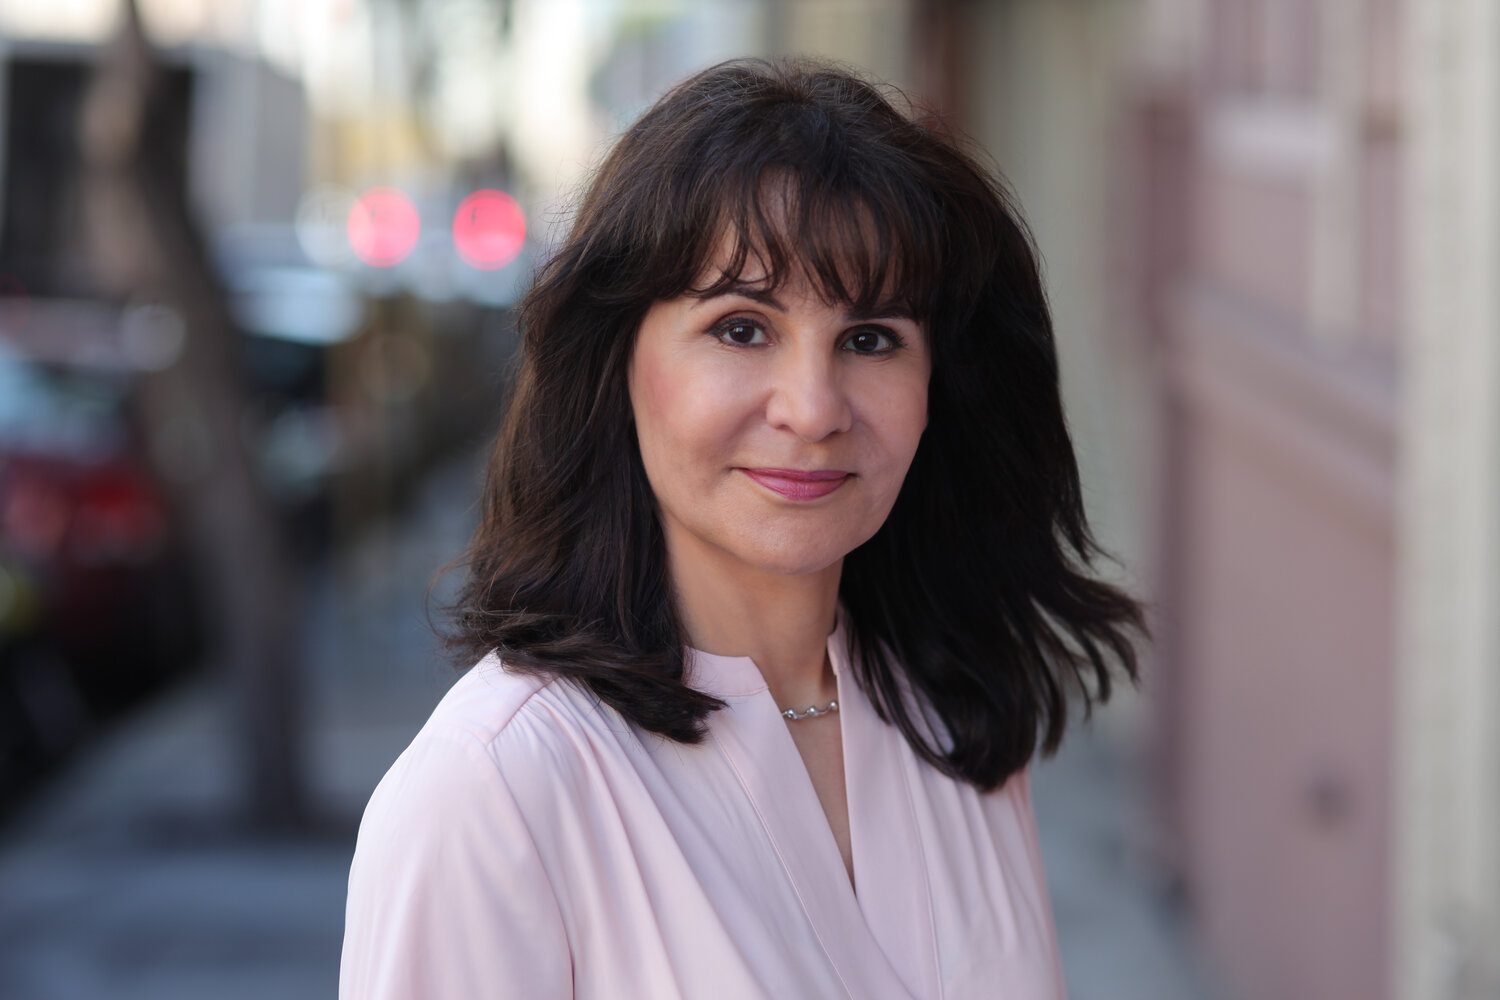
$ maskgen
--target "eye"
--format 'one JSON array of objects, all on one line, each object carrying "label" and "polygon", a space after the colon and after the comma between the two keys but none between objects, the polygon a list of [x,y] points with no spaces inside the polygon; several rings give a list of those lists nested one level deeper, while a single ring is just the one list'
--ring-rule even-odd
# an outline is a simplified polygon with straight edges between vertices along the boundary
[{"label": "eye", "polygon": [[862,328],[849,337],[849,343],[878,343],[878,338],[885,337],[890,343],[889,347],[866,350],[855,349],[854,353],[859,353],[876,355],[893,353],[905,345],[904,339],[895,331],[885,327],[872,326]]},{"label": "eye", "polygon": [[711,333],[723,342],[730,346],[759,346],[750,343],[741,337],[753,338],[755,331],[763,331],[761,324],[750,319],[742,317],[736,317],[724,321],[713,328]]}]

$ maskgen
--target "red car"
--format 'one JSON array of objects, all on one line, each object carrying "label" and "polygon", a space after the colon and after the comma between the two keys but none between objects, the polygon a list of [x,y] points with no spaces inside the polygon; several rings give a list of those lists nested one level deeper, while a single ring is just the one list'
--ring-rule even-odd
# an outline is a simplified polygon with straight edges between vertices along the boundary
[{"label": "red car", "polygon": [[132,403],[142,375],[123,368],[36,359],[0,338],[0,809],[26,784],[93,728],[195,664],[206,635],[188,550],[175,531],[169,503],[140,439]]}]

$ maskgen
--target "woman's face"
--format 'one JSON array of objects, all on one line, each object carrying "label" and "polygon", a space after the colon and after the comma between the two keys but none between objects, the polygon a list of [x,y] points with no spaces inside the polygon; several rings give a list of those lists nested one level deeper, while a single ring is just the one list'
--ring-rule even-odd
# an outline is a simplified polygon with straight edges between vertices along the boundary
[{"label": "woman's face", "polygon": [[[629,368],[629,390],[643,465],[659,504],[671,560],[705,558],[752,571],[782,575],[818,572],[837,562],[880,529],[894,503],[927,422],[927,395],[931,365],[926,331],[909,317],[848,317],[841,306],[826,306],[799,276],[770,297],[757,290],[763,276],[752,258],[740,278],[747,286],[711,300],[685,296],[652,304],[639,328]],[[790,470],[834,478],[812,483],[765,470]]]}]

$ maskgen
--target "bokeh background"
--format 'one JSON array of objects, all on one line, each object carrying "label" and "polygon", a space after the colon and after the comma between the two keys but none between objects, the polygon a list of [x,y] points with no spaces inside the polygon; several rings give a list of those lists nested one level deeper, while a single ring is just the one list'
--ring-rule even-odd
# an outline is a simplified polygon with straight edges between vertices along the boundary
[{"label": "bokeh background", "polygon": [[439,654],[424,612],[453,588],[438,571],[466,541],[515,343],[511,304],[567,219],[570,200],[615,135],[671,83],[734,55],[814,54],[847,60],[941,111],[979,142],[1016,191],[1041,245],[1090,515],[1118,563],[1098,569],[1155,603],[1144,684],[1076,726],[1061,755],[1036,766],[1038,818],[1073,1000],[1463,1000],[1500,997],[1500,253],[1500,5],[1483,0],[144,0],[0,0],[0,998],[323,998],[335,995],[347,871],[359,815],[375,783],[458,674]]}]

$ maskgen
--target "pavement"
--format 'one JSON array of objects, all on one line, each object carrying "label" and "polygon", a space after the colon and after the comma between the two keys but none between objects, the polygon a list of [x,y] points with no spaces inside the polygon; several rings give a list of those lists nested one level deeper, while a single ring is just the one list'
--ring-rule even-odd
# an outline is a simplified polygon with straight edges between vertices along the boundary
[{"label": "pavement", "polygon": [[[313,583],[307,661],[310,783],[320,822],[315,833],[294,837],[251,836],[232,820],[238,803],[228,716],[213,678],[194,678],[114,727],[74,761],[0,833],[0,998],[7,1000],[310,1000],[336,997],[347,876],[359,816],[375,784],[458,675],[443,662],[422,613],[424,595],[437,567],[458,554],[468,537],[479,487],[478,459],[470,455],[440,468],[394,525],[365,537],[345,559],[320,571]],[[1057,758],[1035,764],[1033,794],[1071,1000],[1216,1000],[1192,939],[1190,922],[1151,863],[1140,774],[1106,726],[1076,726]],[[450,592],[451,580],[434,591],[435,600]]]},{"label": "pavement", "polygon": [[1172,872],[1166,869],[1154,839],[1144,775],[1126,725],[1108,726],[1110,716],[1126,708],[1113,702],[1096,710],[1092,722],[1073,724],[1056,757],[1033,764],[1033,799],[1070,1000],[1225,1000],[1226,994],[1194,935],[1191,917]]}]

